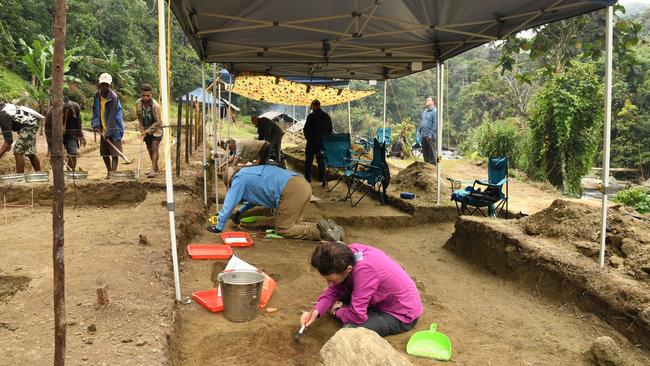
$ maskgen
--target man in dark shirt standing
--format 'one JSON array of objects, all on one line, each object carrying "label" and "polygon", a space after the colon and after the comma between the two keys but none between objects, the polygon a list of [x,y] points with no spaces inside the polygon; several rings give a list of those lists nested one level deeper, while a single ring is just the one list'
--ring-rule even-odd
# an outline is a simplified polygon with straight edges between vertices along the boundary
[{"label": "man in dark shirt standing", "polygon": [[316,155],[319,178],[324,187],[326,183],[325,178],[325,169],[322,152],[323,148],[323,136],[332,134],[333,130],[332,124],[330,116],[321,109],[320,100],[314,100],[311,104],[312,113],[308,115],[305,125],[303,129],[303,133],[306,139],[305,162],[305,179],[311,183],[311,172],[314,155]]},{"label": "man in dark shirt standing", "polygon": [[267,118],[263,117],[252,116],[251,119],[252,123],[257,127],[258,135],[258,140],[264,140],[269,142],[274,153],[276,153],[276,162],[281,162],[281,142],[284,132],[278,125],[271,120]]},{"label": "man in dark shirt standing", "polygon": [[[80,144],[84,146],[86,145],[86,141],[83,135],[79,104],[64,98],[63,117],[64,115],[63,124],[64,131],[63,138],[63,143],[68,155],[68,167],[73,170],[76,170],[77,160],[77,155]],[[52,121],[53,107],[50,107],[46,115],[45,124],[45,133],[49,151],[52,152]]]}]

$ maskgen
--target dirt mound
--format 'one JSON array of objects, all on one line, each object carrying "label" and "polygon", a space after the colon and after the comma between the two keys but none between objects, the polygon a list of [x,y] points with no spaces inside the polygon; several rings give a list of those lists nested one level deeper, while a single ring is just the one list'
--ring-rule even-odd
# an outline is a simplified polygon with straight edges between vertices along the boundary
[{"label": "dirt mound", "polygon": [[[541,236],[555,240],[559,245],[566,246],[596,260],[599,252],[600,209],[583,204],[557,199],[549,207],[531,216],[519,221],[519,225],[527,235]],[[637,279],[650,280],[650,217],[644,217],[630,211],[623,207],[615,206],[608,209],[608,221],[606,242],[609,265],[620,270],[624,273]]]},{"label": "dirt mound", "polygon": [[435,193],[436,187],[436,167],[430,164],[423,162],[414,162],[391,179],[391,189],[402,192],[411,192],[416,194],[416,197],[426,196]]}]

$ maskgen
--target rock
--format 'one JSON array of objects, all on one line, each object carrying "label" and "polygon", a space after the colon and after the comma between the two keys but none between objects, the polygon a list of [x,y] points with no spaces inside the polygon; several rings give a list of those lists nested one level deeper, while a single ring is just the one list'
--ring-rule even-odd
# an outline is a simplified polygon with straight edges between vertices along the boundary
[{"label": "rock", "polygon": [[143,346],[147,344],[147,341],[145,340],[140,339],[140,341],[139,339],[136,343],[136,346]]},{"label": "rock", "polygon": [[641,267],[641,270],[649,274],[650,274],[650,265],[645,265]]},{"label": "rock", "polygon": [[139,234],[139,239],[138,243],[141,245],[150,245],[150,243],[145,235]]},{"label": "rock", "polygon": [[7,322],[1,322],[0,324],[0,328],[4,328],[12,332],[17,330],[19,328],[15,325]]},{"label": "rock", "polygon": [[89,333],[93,333],[97,331],[96,325],[93,323],[91,324],[87,327],[87,330]]},{"label": "rock", "polygon": [[643,186],[648,187],[650,187],[650,178],[644,182],[643,185]]},{"label": "rock", "polygon": [[122,340],[121,338],[121,343],[129,343],[133,342],[133,339],[129,338],[123,338]]},{"label": "rock", "polygon": [[631,239],[627,238],[624,238],[622,242],[621,249],[624,254],[628,257],[634,254],[639,251],[639,244],[635,241]]},{"label": "rock", "polygon": [[590,350],[593,364],[599,366],[621,366],[625,365],[621,350],[612,338],[605,336],[601,336],[596,339],[592,345]]},{"label": "rock", "polygon": [[82,340],[85,344],[92,345],[93,343],[93,339],[91,338],[84,338],[86,337],[82,338]]},{"label": "rock", "polygon": [[612,245],[619,249],[621,248],[624,237],[617,235],[607,235],[607,242]]},{"label": "rock", "polygon": [[639,313],[638,317],[647,324],[649,324],[650,326],[650,307],[646,307],[644,310]]},{"label": "rock", "polygon": [[594,242],[582,241],[578,241],[574,243],[574,245],[583,255],[587,257],[591,257],[598,253],[599,253],[600,248],[598,244]]},{"label": "rock", "polygon": [[622,258],[618,256],[611,256],[610,260],[610,264],[615,268],[618,268],[623,266],[625,262],[626,261]]},{"label": "rock", "polygon": [[324,366],[352,365],[385,366],[407,366],[412,364],[405,355],[395,350],[388,342],[373,331],[361,327],[357,328],[344,328],[338,331],[320,350],[320,355]]}]

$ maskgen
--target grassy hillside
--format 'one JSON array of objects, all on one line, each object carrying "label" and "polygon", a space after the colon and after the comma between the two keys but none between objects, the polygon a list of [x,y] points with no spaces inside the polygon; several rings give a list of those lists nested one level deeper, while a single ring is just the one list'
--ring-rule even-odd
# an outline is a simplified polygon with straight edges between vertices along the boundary
[{"label": "grassy hillside", "polygon": [[23,79],[18,75],[5,68],[4,66],[0,65],[0,100],[5,101],[10,101],[24,96],[25,93],[31,94],[32,89],[29,83]]}]

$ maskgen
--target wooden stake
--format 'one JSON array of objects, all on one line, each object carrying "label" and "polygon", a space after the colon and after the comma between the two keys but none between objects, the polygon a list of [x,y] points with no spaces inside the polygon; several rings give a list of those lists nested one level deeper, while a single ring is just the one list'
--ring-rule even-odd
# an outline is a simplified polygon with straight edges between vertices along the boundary
[{"label": "wooden stake", "polygon": [[190,129],[189,131],[190,123],[190,118],[189,99],[190,95],[188,94],[186,95],[185,104],[185,136],[186,134],[185,141],[185,163],[189,165],[189,157]]},{"label": "wooden stake", "polygon": [[177,130],[176,153],[176,176],[178,177],[180,176],[181,152],[181,147],[180,142],[181,144],[182,115],[182,111],[183,103],[182,98],[179,98],[178,111]]},{"label": "wooden stake", "polygon": [[55,344],[54,349],[54,366],[61,366],[65,365],[66,343],[66,333],[64,243],[64,201],[65,185],[63,167],[63,123],[58,122],[63,120],[64,53],[65,49],[66,35],[67,0],[56,0],[55,5],[54,42],[54,52],[52,66],[52,100],[53,110],[52,153],[50,157],[54,180],[53,193],[53,287]]}]

